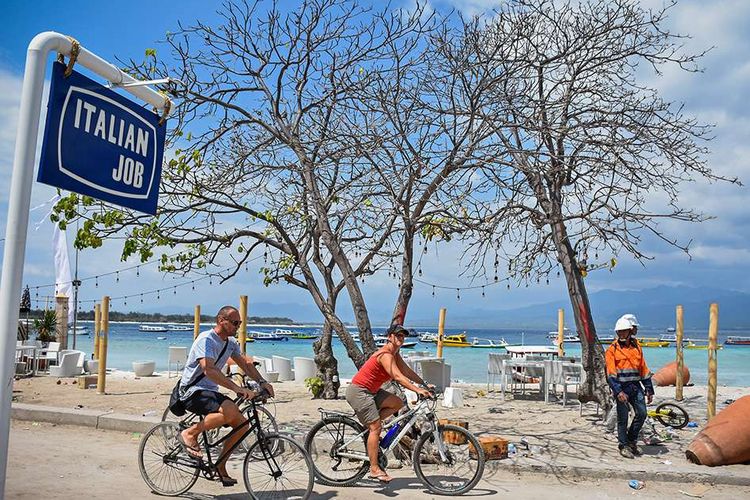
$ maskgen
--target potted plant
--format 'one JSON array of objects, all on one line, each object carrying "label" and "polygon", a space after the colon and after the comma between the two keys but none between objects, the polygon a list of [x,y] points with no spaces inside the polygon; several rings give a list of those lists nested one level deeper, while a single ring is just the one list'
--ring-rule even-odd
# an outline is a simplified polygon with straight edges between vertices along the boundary
[{"label": "potted plant", "polygon": [[37,340],[41,341],[45,345],[56,340],[56,332],[57,320],[55,311],[51,310],[45,310],[42,315],[42,317],[34,320],[34,327],[37,332]]}]

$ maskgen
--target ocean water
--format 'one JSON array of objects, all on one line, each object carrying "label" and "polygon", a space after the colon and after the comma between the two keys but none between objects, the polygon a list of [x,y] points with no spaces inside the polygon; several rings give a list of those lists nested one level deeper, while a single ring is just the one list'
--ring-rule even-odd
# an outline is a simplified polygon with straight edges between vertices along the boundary
[{"label": "ocean water", "polygon": [[[139,331],[136,323],[110,323],[107,359],[108,367],[123,370],[132,370],[132,361],[155,360],[157,371],[167,371],[168,346],[190,346],[193,339],[193,331],[148,333]],[[505,352],[501,350],[445,347],[442,353],[452,368],[451,379],[477,383],[486,382],[488,352]],[[725,346],[718,353],[718,385],[750,387],[750,346]],[[276,355],[291,359],[295,356],[313,357],[312,340],[289,340],[280,342],[258,341],[247,344],[248,354],[269,357]],[[471,329],[466,332],[468,337],[478,337],[494,339],[503,338],[511,344],[548,345],[547,331],[535,330],[487,329]],[[708,351],[704,350],[693,350],[685,349],[684,360],[691,373],[690,382],[698,385],[707,384]],[[644,348],[645,357],[650,369],[655,372],[658,368],[675,359],[675,347],[662,348]],[[339,370],[341,378],[351,378],[356,371],[354,364],[349,360],[340,341],[334,337],[334,351],[339,362]],[[76,340],[77,348],[90,354],[93,349],[93,335],[85,336],[79,335]],[[685,338],[699,339],[708,337],[706,331],[685,331]],[[580,345],[565,344],[566,355],[580,356]],[[416,350],[436,352],[436,344],[417,342]],[[720,344],[729,335],[750,336],[748,332],[720,332],[719,337]],[[664,332],[639,330],[639,337],[657,337]],[[316,333],[319,327],[292,327],[293,330],[308,333]],[[251,330],[270,332],[276,327],[259,327],[252,324]],[[463,329],[446,329],[446,334],[461,333]],[[81,322],[90,331],[94,330],[91,322]],[[385,328],[372,328],[375,334],[383,333]],[[212,326],[207,324],[203,326],[204,331]],[[72,347],[72,336],[68,345]],[[403,349],[405,355],[410,349]],[[159,341],[157,337],[167,337]],[[436,329],[425,329],[432,332]]]}]

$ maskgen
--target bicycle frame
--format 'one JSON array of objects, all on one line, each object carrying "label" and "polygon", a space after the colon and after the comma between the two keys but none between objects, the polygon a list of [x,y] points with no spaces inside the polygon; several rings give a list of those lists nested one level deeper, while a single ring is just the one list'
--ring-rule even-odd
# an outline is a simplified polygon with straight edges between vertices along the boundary
[{"label": "bicycle frame", "polygon": [[[384,455],[392,452],[406,434],[416,423],[418,418],[424,414],[432,426],[432,431],[438,444],[438,450],[441,460],[447,460],[447,455],[443,441],[439,437],[438,427],[435,423],[436,417],[434,413],[434,408],[430,408],[429,401],[424,399],[419,401],[416,407],[398,417],[391,420],[388,424],[384,425],[382,430],[386,431],[398,423],[403,421],[408,420],[401,430],[391,442],[387,448],[383,450]],[[365,454],[353,452],[337,452],[338,456],[345,458],[357,459],[369,462],[369,457]],[[366,428],[365,430],[342,444],[339,448],[346,448],[351,444],[361,440],[368,431]],[[336,414],[335,412],[326,412],[326,416]]]}]

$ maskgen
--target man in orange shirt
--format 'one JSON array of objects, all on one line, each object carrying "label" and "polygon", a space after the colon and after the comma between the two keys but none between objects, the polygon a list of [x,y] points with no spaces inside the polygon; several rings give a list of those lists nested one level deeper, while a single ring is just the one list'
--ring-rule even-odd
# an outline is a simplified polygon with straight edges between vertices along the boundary
[{"label": "man in orange shirt", "polygon": [[[646,419],[646,402],[651,403],[654,392],[651,375],[644,358],[642,350],[636,339],[632,336],[635,330],[629,318],[623,317],[616,322],[615,329],[617,337],[606,351],[605,357],[608,382],[615,396],[617,407],[618,447],[621,455],[626,458],[633,458],[642,454],[636,444],[639,433]],[[628,429],[629,403],[635,411],[635,418]]]}]

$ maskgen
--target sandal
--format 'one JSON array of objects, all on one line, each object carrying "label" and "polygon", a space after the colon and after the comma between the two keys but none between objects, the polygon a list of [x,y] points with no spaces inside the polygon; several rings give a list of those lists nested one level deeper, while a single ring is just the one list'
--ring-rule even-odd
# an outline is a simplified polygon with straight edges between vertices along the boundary
[{"label": "sandal", "polygon": [[233,478],[229,476],[221,476],[219,473],[218,478],[221,483],[223,487],[228,487],[234,486],[238,483],[237,479]]},{"label": "sandal", "polygon": [[385,472],[381,472],[377,474],[373,474],[371,473],[366,476],[370,479],[376,480],[382,483],[389,483],[394,479]]},{"label": "sandal", "polygon": [[181,433],[177,435],[177,439],[187,454],[191,457],[199,460],[202,459],[202,452],[199,448],[188,445],[185,441]]}]

